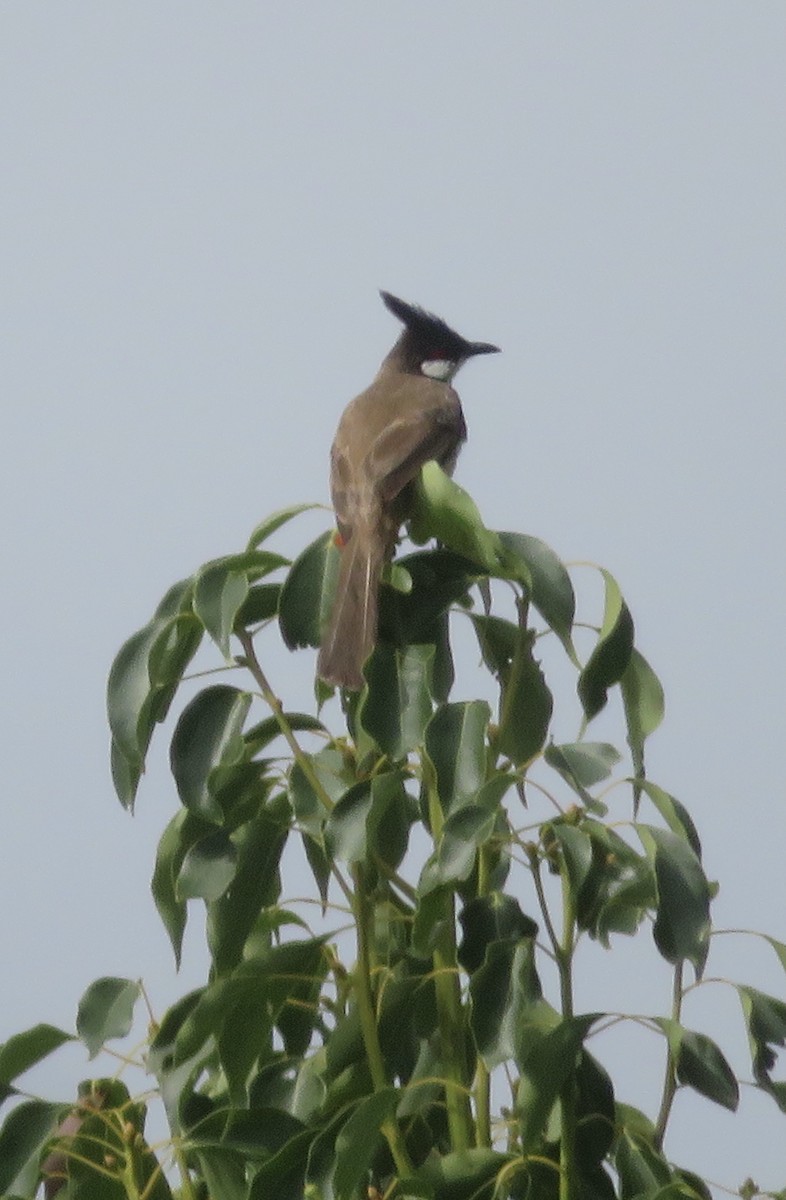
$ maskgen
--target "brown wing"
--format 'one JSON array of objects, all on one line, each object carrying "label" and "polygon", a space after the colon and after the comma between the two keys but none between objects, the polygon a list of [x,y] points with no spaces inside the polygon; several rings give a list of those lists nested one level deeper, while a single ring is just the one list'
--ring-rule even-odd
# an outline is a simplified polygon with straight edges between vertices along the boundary
[{"label": "brown wing", "polygon": [[412,412],[393,421],[375,440],[368,457],[368,469],[382,503],[390,503],[416,476],[424,463],[434,460],[452,471],[459,448],[466,436],[466,428],[458,398],[451,390],[450,397],[455,399],[455,403],[443,404],[438,407]]}]

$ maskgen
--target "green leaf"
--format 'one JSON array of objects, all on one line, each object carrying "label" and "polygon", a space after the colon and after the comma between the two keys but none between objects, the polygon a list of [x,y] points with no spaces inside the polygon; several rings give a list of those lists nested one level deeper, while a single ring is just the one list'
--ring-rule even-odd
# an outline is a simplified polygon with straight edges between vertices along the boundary
[{"label": "green leaf", "polygon": [[499,536],[504,552],[504,561],[506,569],[525,586],[532,603],[547,624],[559,638],[573,663],[578,664],[572,641],[572,631],[575,612],[575,596],[568,572],[562,562],[548,545],[536,537],[515,533],[500,532]]},{"label": "green leaf", "polygon": [[398,651],[383,643],[378,645],[366,669],[368,687],[362,696],[358,710],[358,717],[363,729],[373,738],[382,751],[395,761],[404,757],[421,743],[432,712],[430,682],[434,650],[433,646],[412,645]]},{"label": "green leaf", "polygon": [[265,812],[243,824],[231,837],[237,858],[231,885],[208,908],[208,938],[215,972],[221,975],[237,966],[241,959],[244,948],[263,907],[277,903],[280,891],[279,865],[289,830]]},{"label": "green leaf", "polygon": [[772,1079],[771,1072],[777,1061],[776,1048],[786,1046],[786,1002],[752,988],[738,985],[737,989],[747,1029],[754,1077],[758,1086],[770,1094],[782,1111],[786,1113],[786,1084]]},{"label": "green leaf", "polygon": [[640,790],[647,795],[670,829],[676,834],[686,839],[697,858],[701,859],[702,850],[698,832],[686,808],[674,797],[652,782],[645,780],[639,780]]},{"label": "green leaf", "polygon": [[556,770],[587,807],[597,812],[599,803],[587,789],[609,777],[621,757],[617,749],[608,743],[578,742],[570,744],[551,745],[546,748],[543,759]]},{"label": "green leaf", "polygon": [[247,1200],[248,1190],[245,1167],[245,1156],[235,1149],[213,1145],[208,1148],[197,1149],[195,1152],[208,1193],[211,1197],[219,1197],[223,1200]]},{"label": "green leaf", "polygon": [[592,865],[578,895],[577,918],[580,927],[586,929],[605,946],[609,946],[609,934],[615,932],[631,935],[635,933],[647,912],[657,908],[657,895],[654,868],[651,861],[628,845],[613,829],[587,816],[581,823],[581,830],[589,837],[592,844]]},{"label": "green leaf", "polygon": [[516,1059],[521,1071],[516,1108],[520,1123],[522,1150],[526,1153],[536,1152],[549,1116],[566,1081],[576,1070],[584,1039],[592,1025],[602,1014],[595,1013],[563,1020],[538,1037],[533,1026],[523,1026],[518,1030]]},{"label": "green leaf", "polygon": [[556,821],[548,825],[549,832],[559,844],[565,866],[570,893],[574,906],[578,907],[580,893],[588,877],[593,864],[593,852],[591,839],[586,832],[560,821]]},{"label": "green leaf", "polygon": [[328,531],[310,544],[295,560],[283,585],[279,600],[279,623],[283,640],[289,649],[320,646],[321,631],[330,614],[338,570],[338,553],[332,543],[333,533]]},{"label": "green leaf", "polygon": [[283,585],[277,582],[273,583],[258,584],[249,588],[247,596],[237,611],[234,623],[234,630],[238,631],[270,621],[278,615],[281,590]]},{"label": "green leaf", "polygon": [[256,526],[249,538],[247,545],[247,550],[252,551],[257,549],[265,540],[286,523],[304,512],[313,510],[322,506],[312,503],[294,505],[281,509],[267,517]]},{"label": "green leaf", "polygon": [[675,964],[688,959],[700,977],[709,947],[710,919],[710,889],[699,860],[686,839],[668,830],[637,824],[636,829],[649,856],[653,859],[658,891],[658,907],[653,931],[656,944],[663,957],[668,961]]},{"label": "green leaf", "polygon": [[367,822],[368,848],[393,870],[399,866],[407,850],[410,830],[413,820],[410,803],[404,787],[404,778],[400,771],[389,771],[372,778],[372,805]]},{"label": "green leaf", "polygon": [[68,1109],[68,1105],[49,1103],[32,1099],[19,1105],[9,1113],[0,1130],[0,1192],[4,1195],[31,1159],[37,1159],[48,1141],[53,1134],[60,1119]]},{"label": "green leaf", "polygon": [[477,564],[445,547],[404,555],[391,565],[391,573],[406,573],[411,585],[409,592],[402,592],[391,587],[382,587],[380,595],[380,638],[398,647],[414,643],[432,643],[437,639],[442,618],[452,604],[463,599],[476,579],[478,572]]},{"label": "green leaf", "polygon": [[616,582],[609,572],[600,568],[605,584],[605,606],[603,620],[595,647],[579,677],[578,692],[587,721],[591,720],[605,707],[609,688],[621,680],[629,664],[633,647],[634,629],[632,617]]},{"label": "green leaf", "polygon": [[631,651],[630,659],[621,680],[621,689],[628,734],[627,740],[631,751],[635,777],[634,786],[634,816],[638,800],[638,783],[644,776],[644,742],[662,722],[665,710],[663,688],[657,676],[641,653],[634,647]]},{"label": "green leaf", "polygon": [[125,1037],[131,1029],[133,1021],[133,1011],[141,990],[138,982],[116,977],[102,977],[89,986],[79,1002],[76,1025],[77,1032],[88,1049],[91,1058],[95,1057],[108,1039]]},{"label": "green leaf", "polygon": [[176,964],[179,968],[183,936],[187,918],[186,902],[177,896],[176,883],[182,863],[188,851],[198,840],[206,835],[214,826],[181,808],[166,827],[159,842],[151,887],[157,910],[167,932],[173,948]]},{"label": "green leaf", "polygon": [[349,1199],[357,1194],[361,1183],[365,1178],[381,1141],[381,1127],[392,1119],[398,1099],[398,1093],[395,1088],[389,1087],[376,1092],[362,1100],[342,1127],[335,1140],[335,1166],[333,1174],[333,1186],[337,1197]]},{"label": "green leaf", "polygon": [[490,714],[489,705],[484,701],[472,701],[465,703],[444,704],[439,707],[429,721],[425,733],[425,746],[436,773],[438,792],[443,811],[447,814],[470,802],[484,782],[486,774],[487,736]]},{"label": "green leaf", "polygon": [[[248,756],[255,756],[277,738],[283,736],[279,722],[276,717],[271,716],[250,727],[244,734]],[[298,712],[285,712],[281,715],[292,732],[315,732],[324,734],[327,732],[324,724],[312,715]]]},{"label": "green leaf", "polygon": [[182,712],[173,735],[170,753],[171,767],[181,801],[190,811],[209,820],[220,822],[223,814],[211,788],[211,773],[218,768],[242,761],[245,751],[242,728],[251,703],[251,695],[228,685],[216,685],[199,692]]},{"label": "green leaf", "polygon": [[6,1084],[25,1072],[67,1042],[74,1040],[73,1036],[50,1024],[40,1023],[21,1033],[12,1036],[0,1046],[0,1083]]},{"label": "green leaf", "polygon": [[786,970],[786,944],[766,935],[762,934],[760,936],[770,945],[775,952],[783,969]]},{"label": "green leaf", "polygon": [[502,673],[502,692],[500,709],[498,743],[499,751],[510,759],[517,766],[527,765],[539,754],[545,743],[553,709],[553,699],[540,667],[533,654],[534,632],[519,628],[516,635],[511,662]]},{"label": "green leaf", "polygon": [[[289,784],[290,798],[298,826],[314,837],[321,838],[324,824],[329,811],[325,806],[322,798],[314,789],[311,782],[299,763],[295,763],[290,771]],[[334,746],[330,746],[307,758],[322,789],[333,804],[355,783],[355,774],[344,756]]]},{"label": "green leaf", "polygon": [[431,1157],[425,1161],[412,1181],[405,1179],[401,1181],[400,1188],[402,1198],[410,1196],[422,1197],[424,1194],[417,1185],[425,1185],[432,1190],[427,1195],[433,1196],[435,1200],[490,1200],[495,1191],[495,1183],[506,1166],[513,1161],[513,1157],[486,1148],[475,1148]]},{"label": "green leaf", "polygon": [[363,861],[367,853],[367,834],[366,823],[372,808],[372,797],[370,781],[363,781],[351,788],[337,803],[328,817],[325,828],[326,840],[330,854],[340,861],[351,863]]},{"label": "green leaf", "polygon": [[673,1180],[673,1174],[667,1162],[651,1143],[630,1130],[624,1128],[617,1138],[614,1159],[620,1182],[620,1193],[622,1200],[631,1200],[635,1197],[654,1197]]},{"label": "green leaf", "polygon": [[524,913],[515,897],[496,891],[483,896],[476,897],[465,904],[459,915],[463,936],[458,955],[459,964],[471,974],[482,965],[488,947],[495,942],[511,942],[515,944],[523,938],[533,938],[537,936],[538,928],[537,923]]},{"label": "green leaf", "polygon": [[579,1060],[576,1076],[576,1152],[577,1162],[583,1175],[590,1175],[605,1161],[615,1139],[616,1114],[613,1085],[607,1072],[595,1058],[584,1048]]},{"label": "green leaf", "polygon": [[248,1200],[270,1200],[271,1196],[278,1200],[303,1200],[305,1172],[309,1150],[315,1136],[313,1128],[296,1135],[280,1150],[264,1163],[260,1169],[255,1173]]},{"label": "green leaf", "polygon": [[468,879],[473,869],[478,850],[492,838],[495,832],[496,816],[494,812],[475,805],[466,805],[449,816],[444,825],[439,843],[436,859],[426,864],[418,886],[418,894],[422,897],[436,888],[458,884]]},{"label": "green leaf", "polygon": [[533,937],[528,937],[517,941],[509,938],[488,945],[483,963],[472,975],[469,986],[471,1001],[470,1024],[478,1051],[490,1070],[511,1058],[515,1051],[517,1036],[523,1014],[533,1003],[541,998],[541,989],[535,965]]},{"label": "green leaf", "polygon": [[446,546],[478,564],[490,573],[497,574],[501,571],[503,562],[502,547],[498,535],[486,528],[474,502],[467,492],[454,482],[434,461],[425,464],[415,485],[413,516],[410,523],[410,532],[414,541],[423,542],[433,537]]},{"label": "green leaf", "polygon": [[164,719],[186,667],[198,648],[202,635],[200,624],[192,613],[184,612],[171,617],[156,619],[132,636],[121,648],[111,667],[107,690],[107,709],[113,741],[113,778],[119,798],[125,807],[132,807],[154,725]]},{"label": "green leaf", "polygon": [[176,896],[181,900],[196,898],[208,901],[214,901],[223,894],[233,881],[237,866],[237,853],[233,842],[224,830],[214,830],[195,843],[186,853],[176,881]]},{"label": "green leaf", "polygon": [[669,1019],[658,1019],[658,1023],[667,1035],[671,1052],[675,1063],[676,1076],[679,1083],[692,1088],[700,1094],[731,1111],[736,1111],[739,1101],[739,1087],[734,1073],[716,1043],[704,1034],[688,1030],[676,1021]]},{"label": "green leaf", "polygon": [[237,624],[238,615],[248,596],[251,582],[255,582],[282,566],[289,566],[289,561],[282,556],[260,551],[254,551],[220,558],[204,565],[196,575],[193,604],[194,611],[227,660],[230,658],[229,638]]}]

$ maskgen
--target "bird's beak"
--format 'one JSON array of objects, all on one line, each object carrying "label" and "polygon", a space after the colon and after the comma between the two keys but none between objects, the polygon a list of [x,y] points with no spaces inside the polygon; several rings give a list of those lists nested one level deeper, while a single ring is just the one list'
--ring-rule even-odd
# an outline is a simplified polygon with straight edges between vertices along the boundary
[{"label": "bird's beak", "polygon": [[500,348],[493,344],[481,342],[472,342],[467,344],[467,357],[484,354],[500,352]]}]

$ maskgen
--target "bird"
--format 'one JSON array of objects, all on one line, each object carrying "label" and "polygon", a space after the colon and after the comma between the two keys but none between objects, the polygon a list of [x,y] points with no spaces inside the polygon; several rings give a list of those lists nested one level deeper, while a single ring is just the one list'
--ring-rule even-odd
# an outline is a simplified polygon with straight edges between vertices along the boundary
[{"label": "bird", "polygon": [[370,386],[350,402],[341,415],[330,453],[330,488],[337,529],[334,539],[340,554],[337,585],[330,615],[321,638],[316,674],[327,683],[356,692],[364,686],[363,668],[377,641],[378,594],[383,568],[392,557],[401,526],[411,512],[413,484],[424,464],[433,459],[450,475],[467,434],[460,398],[451,385],[455,374],[470,357],[499,352],[497,345],[465,339],[438,317],[385,291],[380,292],[384,305],[404,326]]}]

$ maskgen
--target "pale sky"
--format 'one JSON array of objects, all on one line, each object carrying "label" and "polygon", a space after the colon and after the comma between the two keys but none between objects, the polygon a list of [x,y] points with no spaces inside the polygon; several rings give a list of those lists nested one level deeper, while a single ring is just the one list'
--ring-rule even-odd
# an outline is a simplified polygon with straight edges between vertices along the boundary
[{"label": "pale sky", "polygon": [[[668,717],[650,746],[651,776],[689,806],[703,840],[707,873],[721,884],[714,922],[786,937],[784,743],[784,319],[786,315],[786,6],[779,0],[432,3],[124,3],[27,1],[0,7],[2,379],[2,733],[4,752],[3,993],[0,1040],[42,1019],[71,1028],[79,995],[98,975],[142,976],[158,1012],[205,978],[197,910],[179,978],[148,890],[156,842],[177,804],[161,737],[131,820],[113,799],[103,698],[108,667],[121,642],[146,620],[168,585],[211,557],[241,548],[256,521],[287,503],[327,500],[327,451],[342,406],[370,380],[398,330],[376,295],[380,286],[437,312],[468,337],[496,342],[505,353],[471,364],[458,379],[470,432],[456,475],[491,525],[541,536],[565,559],[598,560],[618,578],[637,623],[638,643],[664,681]],[[733,1186],[752,1174],[762,1187],[784,1187],[784,1120],[770,1100],[746,1088],[736,1117],[692,1096],[680,1097],[668,1149],[675,1160]],[[593,971],[620,973],[618,1007],[665,1012],[670,973],[647,945],[651,973],[630,971],[627,942],[609,955],[593,954]],[[743,1078],[751,1074],[735,995],[710,984],[684,1019],[716,1037]],[[784,997],[786,980],[767,947],[725,938],[714,971]],[[93,1068],[73,1049],[31,1076],[31,1085],[60,1100]],[[313,655],[280,653],[271,667],[278,690],[304,697],[313,676]],[[611,1061],[620,1099],[634,1099],[645,1045]],[[277,545],[294,554],[329,520],[324,513],[290,529]]]}]

